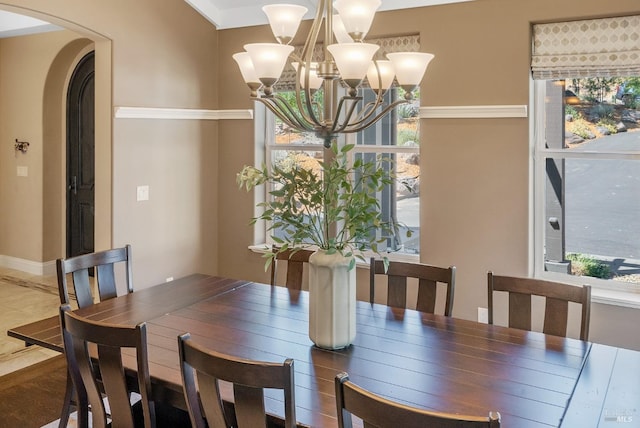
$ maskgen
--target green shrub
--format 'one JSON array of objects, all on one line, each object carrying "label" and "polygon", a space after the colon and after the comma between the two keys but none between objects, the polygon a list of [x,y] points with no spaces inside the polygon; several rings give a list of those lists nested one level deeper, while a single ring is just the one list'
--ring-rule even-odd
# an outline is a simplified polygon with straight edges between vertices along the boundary
[{"label": "green shrub", "polygon": [[610,118],[608,119],[613,119],[615,109],[613,105],[607,104],[598,104],[591,107],[590,112],[590,116],[597,117],[601,119]]},{"label": "green shrub", "polygon": [[590,129],[586,120],[581,118],[568,123],[567,130],[585,139],[593,138],[593,135]]},{"label": "green shrub", "polygon": [[565,116],[567,115],[571,115],[574,119],[575,120],[581,119],[583,118],[581,113],[572,105],[565,105],[564,110]]},{"label": "green shrub", "polygon": [[407,142],[412,141],[419,145],[419,133],[415,130],[405,128],[398,131],[397,140],[397,146],[404,146]]},{"label": "green shrub", "polygon": [[609,265],[590,256],[578,253],[569,253],[565,257],[572,262],[572,270],[573,274],[581,276],[586,276],[604,279],[608,279],[611,278],[611,271]]},{"label": "green shrub", "polygon": [[616,124],[614,120],[610,118],[604,118],[599,121],[596,125],[600,127],[606,128],[611,134],[615,134],[618,132]]},{"label": "green shrub", "polygon": [[406,119],[418,117],[419,113],[419,106],[415,103],[410,103],[406,104],[402,104],[397,107],[398,116],[402,119]]}]

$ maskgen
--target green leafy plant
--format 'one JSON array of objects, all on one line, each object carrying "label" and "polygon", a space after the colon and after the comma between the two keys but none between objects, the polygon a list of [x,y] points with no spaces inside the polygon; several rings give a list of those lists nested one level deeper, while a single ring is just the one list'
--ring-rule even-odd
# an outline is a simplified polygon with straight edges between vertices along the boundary
[{"label": "green leafy plant", "polygon": [[613,105],[607,104],[598,104],[591,107],[590,112],[591,116],[594,116],[601,119],[613,119],[615,110]]},{"label": "green leafy plant", "polygon": [[616,134],[618,131],[616,124],[614,120],[610,118],[604,118],[600,120],[599,120],[597,124],[595,124],[599,127],[602,127],[607,129],[610,133],[611,134]]},{"label": "green leafy plant", "polygon": [[[365,261],[364,251],[371,250],[379,255],[378,244],[387,239],[377,237],[398,233],[398,223],[383,221],[376,193],[393,183],[393,179],[382,166],[385,159],[377,157],[375,161],[366,161],[356,158],[351,165],[347,156],[354,145],[346,145],[341,148],[334,142],[331,146],[332,160],[320,163],[321,171],[302,167],[299,162],[289,162],[273,165],[270,171],[265,165],[261,168],[246,165],[237,176],[237,184],[248,191],[259,185],[265,184],[269,186],[270,199],[258,205],[264,211],[251,221],[264,220],[268,222],[273,241],[279,246],[275,251],[266,253],[268,267],[277,254],[288,249],[313,246],[331,253],[338,252],[344,256],[352,258],[350,268],[354,267],[356,258]],[[277,236],[274,231],[284,231],[284,237]]]},{"label": "green leafy plant", "polygon": [[573,120],[581,119],[583,118],[582,114],[572,105],[568,104],[564,106],[564,111],[565,115],[570,115],[575,119]]},{"label": "green leafy plant", "polygon": [[569,253],[565,257],[572,262],[572,270],[575,275],[592,277],[604,279],[609,279],[611,276],[611,271],[609,265],[590,256],[578,253]]},{"label": "green leafy plant", "polygon": [[419,135],[417,130],[411,129],[402,129],[398,131],[397,142],[397,146],[405,146],[408,142],[412,142],[416,143],[419,142]]},{"label": "green leafy plant", "polygon": [[588,123],[585,119],[579,118],[568,124],[567,129],[569,131],[576,135],[577,135],[585,139],[593,138],[593,136]]}]

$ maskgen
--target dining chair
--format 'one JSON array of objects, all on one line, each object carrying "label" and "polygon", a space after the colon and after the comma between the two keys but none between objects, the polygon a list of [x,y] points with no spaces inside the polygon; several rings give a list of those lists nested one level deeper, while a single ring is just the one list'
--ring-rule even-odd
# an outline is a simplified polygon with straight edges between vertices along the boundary
[{"label": "dining chair", "polygon": [[[185,398],[193,427],[198,428],[260,428],[271,426],[265,410],[264,395],[264,388],[284,390],[284,428],[296,428],[294,372],[293,359],[287,359],[282,363],[276,363],[247,360],[209,350],[194,342],[189,333],[178,336],[179,355]],[[233,407],[222,400],[219,381],[225,381],[233,384]]]},{"label": "dining chair", "polygon": [[508,310],[508,326],[519,329],[532,331],[531,305],[533,296],[540,296],[545,298],[545,305],[543,333],[553,335],[566,337],[568,322],[568,312],[569,302],[573,302],[581,305],[580,339],[587,341],[589,334],[591,298],[591,287],[587,285],[581,286],[531,278],[525,278],[495,275],[489,270],[488,275],[488,323],[493,325],[494,315],[494,292],[507,292],[509,297]]},{"label": "dining chair", "polygon": [[[60,258],[56,261],[59,296],[61,304],[71,304],[71,300],[69,295],[68,274],[71,275],[73,289],[78,307],[83,308],[94,304],[96,300],[93,295],[90,277],[91,270],[94,269],[96,286],[98,291],[98,300],[103,301],[117,296],[115,269],[115,264],[124,262],[126,289],[128,293],[133,292],[132,282],[131,247],[128,243],[125,247],[85,254],[65,259]],[[73,403],[74,390],[71,379],[68,375],[63,407],[59,427],[66,427]]]},{"label": "dining chair", "polygon": [[[60,318],[67,365],[76,391],[78,414],[78,424],[80,428],[88,427],[90,406],[91,420],[93,428],[106,428],[108,415],[113,427],[134,428],[135,416],[130,401],[130,393],[127,387],[123,362],[122,350],[126,348],[134,348],[136,356],[137,390],[141,396],[140,405],[142,409],[143,426],[147,428],[156,426],[155,406],[151,394],[151,386],[147,354],[147,339],[146,324],[142,323],[134,326],[117,325],[93,321],[74,314],[67,303],[60,307]],[[110,415],[106,412],[101,385],[106,393],[110,410]],[[93,357],[97,357],[97,365],[88,351],[94,347],[98,351]]]},{"label": "dining chair", "polygon": [[387,306],[402,308],[407,308],[407,278],[414,278],[418,280],[418,289],[416,305],[416,310],[424,312],[435,313],[438,284],[446,284],[445,304],[443,312],[445,316],[452,316],[455,286],[455,266],[444,268],[425,264],[393,261],[389,262],[386,272],[383,259],[370,258],[370,304],[375,302],[375,289],[376,275],[387,275]]},{"label": "dining chair", "polygon": [[[287,261],[287,271],[285,284],[288,289],[302,290],[304,266],[309,261],[309,257],[315,252],[313,250],[301,249],[288,249],[277,254],[271,264],[271,277],[270,281],[271,285],[276,285],[277,271],[278,266],[283,261]],[[275,254],[277,247],[274,246],[272,250]]]},{"label": "dining chair", "polygon": [[343,372],[337,375],[335,379],[335,392],[337,408],[338,428],[352,428],[352,416],[355,416],[363,421],[364,428],[420,428],[427,427],[450,428],[500,428],[500,414],[496,412],[490,412],[488,417],[470,416],[423,410],[386,399],[367,390],[351,382],[347,373]]}]

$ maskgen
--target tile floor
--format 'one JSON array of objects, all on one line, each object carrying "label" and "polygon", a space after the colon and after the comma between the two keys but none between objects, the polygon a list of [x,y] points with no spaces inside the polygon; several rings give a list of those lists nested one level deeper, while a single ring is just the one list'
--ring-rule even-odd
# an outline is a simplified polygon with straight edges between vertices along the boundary
[{"label": "tile floor", "polygon": [[24,342],[7,336],[6,331],[10,328],[55,315],[59,310],[59,300],[57,288],[57,281],[55,276],[36,276],[15,270],[0,268],[0,376],[59,354],[58,353],[38,346],[25,347]]}]

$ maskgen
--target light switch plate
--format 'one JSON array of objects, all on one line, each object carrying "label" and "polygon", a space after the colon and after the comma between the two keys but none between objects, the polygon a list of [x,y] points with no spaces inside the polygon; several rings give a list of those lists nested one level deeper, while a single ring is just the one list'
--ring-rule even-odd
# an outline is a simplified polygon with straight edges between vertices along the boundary
[{"label": "light switch plate", "polygon": [[149,186],[147,185],[140,185],[142,186],[137,186],[137,201],[145,201],[149,200]]},{"label": "light switch plate", "polygon": [[17,166],[17,176],[20,177],[27,177],[28,175],[28,167],[26,166]]},{"label": "light switch plate", "polygon": [[488,323],[488,308],[480,307],[478,307],[478,322],[483,323]]}]

